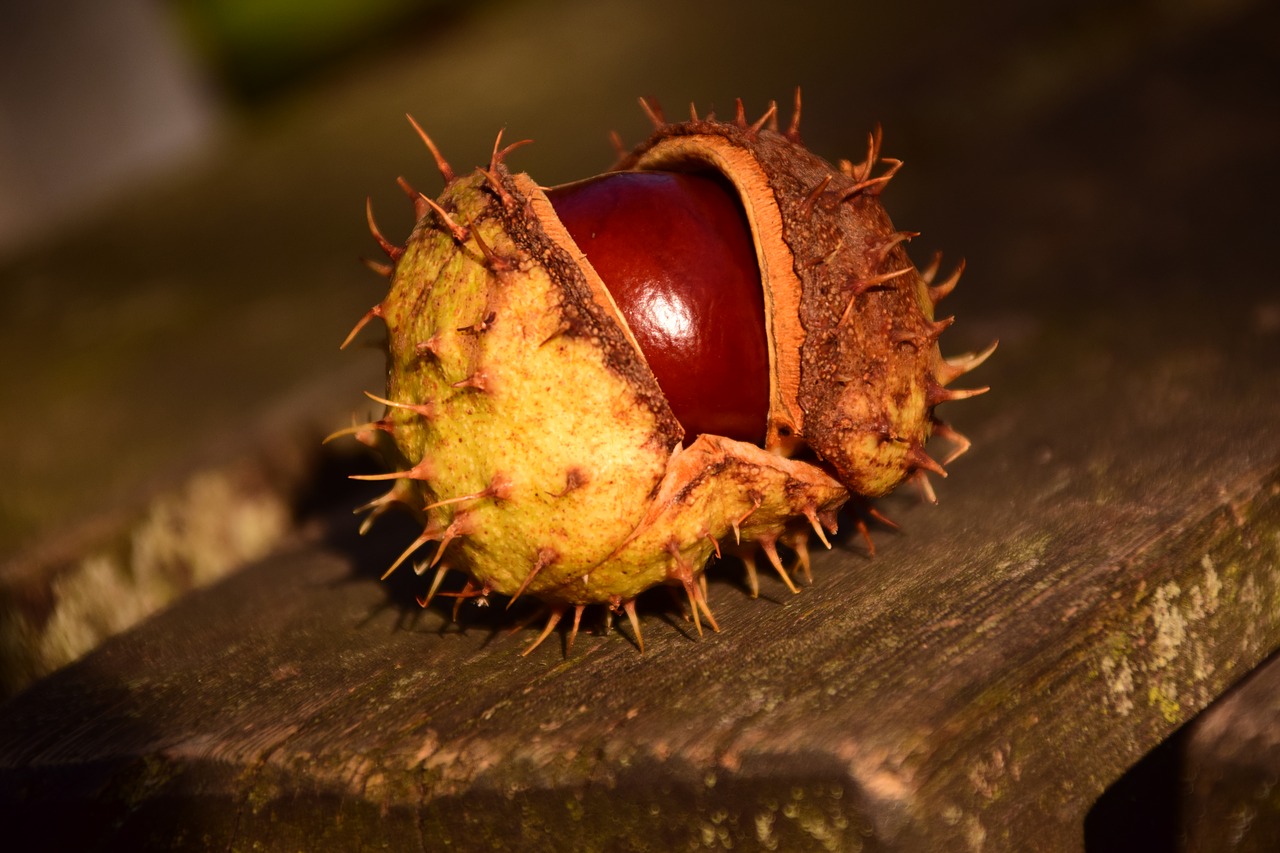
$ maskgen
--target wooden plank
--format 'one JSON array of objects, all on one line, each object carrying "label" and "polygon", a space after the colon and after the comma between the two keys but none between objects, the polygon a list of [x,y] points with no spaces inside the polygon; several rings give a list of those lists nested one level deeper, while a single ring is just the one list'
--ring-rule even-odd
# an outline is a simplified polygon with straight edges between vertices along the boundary
[{"label": "wooden plank", "polygon": [[[1077,847],[1087,806],[1126,767],[1280,644],[1280,457],[1271,430],[1280,419],[1280,363],[1272,337],[1228,336],[1199,322],[1211,306],[1202,300],[1144,326],[1110,317],[1019,318],[1038,331],[1012,338],[990,377],[1003,395],[966,409],[977,446],[944,485],[936,510],[899,497],[888,504],[909,532],[882,535],[874,561],[847,539],[815,562],[815,584],[794,598],[773,581],[753,603],[727,566],[710,593],[725,633],[698,641],[661,599],[645,614],[646,654],[618,633],[582,636],[568,658],[551,642],[527,658],[517,655],[531,632],[505,637],[499,612],[453,629],[443,605],[418,615],[405,587],[374,582],[409,532],[356,541],[345,518],[285,553],[183,603],[0,707],[0,797],[7,822],[51,821],[46,830],[76,843],[195,832],[211,846],[319,839],[433,845],[666,849],[730,837],[735,844],[790,849],[861,843],[874,849],[1020,849],[1031,837],[1061,850]],[[91,800],[97,805],[74,823],[52,818]],[[1089,346],[1063,347],[1062,328]],[[1052,375],[1023,367],[1052,363]]]},{"label": "wooden plank", "polygon": [[[953,299],[962,321],[943,339],[949,350],[1000,336],[1003,348],[980,376],[998,392],[948,413],[976,442],[928,508],[900,495],[884,503],[906,532],[879,532],[875,561],[848,537],[815,561],[815,584],[796,597],[766,580],[763,601],[748,601],[733,566],[722,568],[710,594],[725,633],[698,641],[660,596],[647,603],[645,656],[620,635],[582,636],[567,659],[551,643],[520,659],[525,639],[502,634],[502,613],[470,613],[464,629],[449,628],[447,606],[416,613],[412,576],[384,586],[375,579],[412,534],[391,528],[357,541],[345,511],[267,561],[185,601],[0,706],[0,816],[11,830],[58,844],[311,847],[345,846],[665,849],[733,843],[736,849],[1080,849],[1083,815],[1108,783],[1280,644],[1280,446],[1280,311],[1270,264],[1278,110],[1266,85],[1276,60],[1257,40],[1277,13],[1265,12],[1189,47],[1176,45],[1147,62],[1112,59],[1093,86],[1060,79],[1056,97],[1033,105],[987,101],[982,115],[1008,120],[969,138],[929,180],[927,202],[904,172],[902,226],[941,231],[968,253],[974,271]],[[954,112],[991,81],[965,63],[914,116],[931,130],[968,127]]]}]

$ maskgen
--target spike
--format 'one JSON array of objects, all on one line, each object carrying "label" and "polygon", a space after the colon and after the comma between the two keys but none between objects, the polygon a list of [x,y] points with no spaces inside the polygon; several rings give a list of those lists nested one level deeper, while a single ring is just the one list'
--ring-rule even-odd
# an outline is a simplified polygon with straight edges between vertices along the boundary
[{"label": "spike", "polygon": [[514,199],[502,184],[496,172],[484,169],[478,169],[485,176],[486,182],[492,191],[497,197],[504,208],[511,208],[514,204]]},{"label": "spike", "polygon": [[471,517],[465,512],[459,512],[453,519],[440,538],[440,543],[429,565],[434,566],[439,562],[447,546],[458,537],[473,532]]},{"label": "spike", "polygon": [[750,597],[754,599],[758,598],[759,592],[758,577],[754,554],[748,552],[744,552],[738,556],[743,561],[746,572],[748,585],[750,592]]},{"label": "spike", "polygon": [[401,501],[397,487],[393,486],[389,491],[369,502],[353,510],[353,514],[364,512],[369,513],[362,521],[358,531],[360,536],[364,536],[372,526],[376,519],[389,510],[393,504]]},{"label": "spike", "polygon": [[434,475],[433,467],[430,460],[425,457],[412,468],[407,470],[376,474],[354,475],[349,475],[349,479],[364,481],[376,481],[401,479],[428,480]]},{"label": "spike", "polygon": [[482,490],[477,492],[448,499],[440,500],[426,505],[422,508],[424,511],[434,509],[442,506],[490,498],[501,500],[507,499],[510,495],[511,484],[502,474],[495,474],[489,486]]},{"label": "spike", "polygon": [[990,390],[989,385],[972,389],[951,389],[945,388],[932,378],[927,378],[926,383],[926,405],[930,407],[946,402],[968,399],[986,393]]},{"label": "spike", "polygon": [[337,438],[348,435],[355,435],[372,430],[392,433],[395,429],[390,423],[380,418],[379,420],[355,425],[335,431],[324,438],[321,443],[326,444]]},{"label": "spike", "polygon": [[721,550],[719,542],[710,532],[706,532],[704,535],[711,543],[713,547],[714,555],[718,560],[722,557]]},{"label": "spike", "polygon": [[771,129],[776,130],[778,109],[776,101],[771,101],[768,110],[754,123],[748,129],[748,131],[754,138],[766,124],[772,122]]},{"label": "spike", "polygon": [[572,466],[566,472],[564,489],[557,493],[552,493],[553,497],[561,498],[582,487],[590,481],[590,474],[584,469],[577,466]]},{"label": "spike", "polygon": [[[887,183],[891,178],[893,174],[888,174],[879,177],[860,180],[842,193],[838,199],[838,202],[843,203],[848,201],[861,193],[879,185]],[[879,190],[875,190],[869,194],[876,194]]]},{"label": "spike", "polygon": [[786,138],[792,142],[797,144],[801,143],[800,129],[801,113],[801,89],[798,85],[795,90],[793,111],[790,123],[788,129],[785,134]]},{"label": "spike", "polygon": [[918,469],[911,478],[919,488],[923,499],[932,504],[937,504],[937,497],[932,485],[924,469]]},{"label": "spike", "polygon": [[566,646],[566,655],[571,652],[578,632],[581,619],[585,606],[584,604],[577,604],[574,608],[574,612],[573,623],[568,634]]},{"label": "spike", "polygon": [[955,445],[951,452],[943,459],[941,464],[948,465],[969,450],[972,442],[965,436],[957,431],[948,424],[940,421],[934,421],[933,428],[933,434],[938,437]]},{"label": "spike", "polygon": [[801,269],[812,269],[829,263],[836,257],[843,247],[844,239],[842,235],[837,237],[835,245],[824,255],[804,262]]},{"label": "spike", "polygon": [[735,521],[731,522],[731,526],[734,531],[735,537],[735,541],[740,544],[741,540],[740,527],[746,520],[760,508],[763,502],[763,496],[753,491],[749,495],[753,503],[751,508]]},{"label": "spike", "polygon": [[684,586],[686,596],[689,596],[689,606],[694,618],[694,628],[698,629],[699,638],[703,633],[703,621],[698,614],[698,606],[694,601],[694,569],[680,553],[680,544],[674,538],[667,545],[667,552],[671,557],[671,566],[667,571],[667,576],[673,580],[678,580]]},{"label": "spike", "polygon": [[986,349],[979,352],[969,352],[964,355],[951,357],[951,359],[942,359],[940,364],[934,366],[933,374],[943,386],[950,384],[956,379],[976,368],[990,357],[992,352],[996,352],[996,347],[1000,341],[993,341]]},{"label": "spike", "polygon": [[661,107],[657,100],[652,98],[640,97],[639,102],[640,106],[656,130],[662,129],[667,123]]},{"label": "spike", "polygon": [[812,217],[814,207],[821,196],[826,190],[834,175],[828,174],[810,192],[802,203],[800,209],[801,217],[807,219]]},{"label": "spike", "polygon": [[393,486],[390,490],[378,497],[354,509],[352,514],[358,514],[362,512],[370,512],[375,510],[382,506],[399,500],[396,486]]},{"label": "spike", "polygon": [[451,616],[452,621],[457,621],[461,606],[464,601],[473,598],[479,597],[484,600],[487,596],[489,591],[488,587],[482,587],[476,586],[473,580],[468,579],[462,590],[455,593],[441,593],[442,596],[449,597],[453,597],[455,600]]},{"label": "spike", "polygon": [[797,561],[796,568],[807,583],[812,583],[811,560],[808,544],[810,532],[800,529],[789,535],[784,542],[797,554]]},{"label": "spike", "polygon": [[689,106],[690,112],[690,120],[693,122],[698,122],[700,119],[696,108],[696,104],[691,101]]},{"label": "spike", "polygon": [[536,559],[532,568],[526,576],[520,586],[507,602],[508,610],[527,588],[529,584],[539,572],[559,559],[559,554],[553,549],[544,547],[538,550]]},{"label": "spike", "polygon": [[426,419],[431,419],[435,413],[435,408],[432,403],[416,404],[392,401],[378,396],[365,390],[364,394],[373,401],[390,407],[413,412]]},{"label": "spike", "polygon": [[927,334],[917,331],[908,331],[898,330],[893,333],[892,339],[894,343],[901,344],[906,343],[918,349],[932,342]]},{"label": "spike", "polygon": [[858,182],[862,182],[867,180],[874,165],[879,159],[883,133],[881,125],[877,122],[874,131],[868,135],[868,151],[866,159],[855,167],[850,163],[847,174]]},{"label": "spike", "polygon": [[477,391],[482,392],[486,390],[488,382],[488,376],[486,372],[482,370],[478,370],[467,378],[451,384],[451,387],[459,389],[473,389]]},{"label": "spike", "polygon": [[875,275],[855,281],[851,287],[854,296],[859,295],[876,286],[916,271],[914,267],[910,265],[899,269]]},{"label": "spike", "polygon": [[[929,287],[929,296],[935,306],[945,297],[953,291],[965,269],[965,259],[961,258],[952,274],[946,280],[935,286]],[[940,263],[941,254],[935,255],[935,261],[932,267],[933,272],[925,279],[927,283],[931,283]]]},{"label": "spike", "polygon": [[692,583],[684,585],[694,611],[695,619],[695,624],[698,628],[701,637],[700,621],[697,617],[699,610],[706,619],[714,632],[719,633],[720,629],[706,601],[705,574],[700,574],[696,584]]},{"label": "spike", "polygon": [[393,262],[398,261],[405,251],[403,247],[394,245],[383,236],[378,227],[373,215],[371,197],[366,198],[366,213],[368,226],[372,235],[382,249]]},{"label": "spike", "polygon": [[614,149],[617,159],[621,160],[628,154],[628,150],[621,137],[616,131],[610,131],[609,135],[610,141]]},{"label": "spike", "polygon": [[550,607],[550,614],[543,630],[539,637],[522,652],[520,656],[526,656],[539,646],[550,634],[554,629],[568,608],[563,604]]},{"label": "spike", "polygon": [[740,98],[735,98],[735,115],[734,122],[740,128],[746,130],[748,126],[745,115],[744,101]]},{"label": "spike", "polygon": [[872,505],[868,505],[865,510],[866,514],[878,522],[888,527],[893,530],[897,531],[901,530],[901,526]]},{"label": "spike", "polygon": [[950,316],[932,323],[926,323],[927,330],[925,336],[929,343],[935,343],[946,329],[950,327],[955,321],[955,316]]},{"label": "spike", "polygon": [[966,389],[947,389],[947,401],[956,401],[970,399],[974,397],[982,395],[990,391],[990,386],[982,386],[982,387]]},{"label": "spike", "polygon": [[499,255],[486,243],[479,230],[475,228],[469,220],[467,227],[468,233],[474,240],[484,260],[486,267],[497,274],[514,269],[511,261],[504,257]]},{"label": "spike", "polygon": [[824,527],[832,536],[838,532],[838,518],[837,511],[832,510],[826,511],[819,511],[818,516]]},{"label": "spike", "polygon": [[461,606],[465,598],[473,596],[478,590],[469,578],[462,590],[452,595],[454,602],[450,617],[452,622],[456,624],[460,612]]},{"label": "spike", "polygon": [[514,199],[502,184],[498,168],[504,156],[523,144],[527,144],[531,140],[523,140],[500,150],[501,141],[505,129],[500,129],[496,137],[488,169],[479,169],[480,173],[484,175],[486,182],[504,207],[510,209],[514,204]]},{"label": "spike", "polygon": [[873,195],[879,195],[892,179],[903,166],[903,161],[896,158],[883,158],[881,162],[889,164],[890,168],[886,172],[875,179],[876,184],[873,188],[869,188],[868,192]]},{"label": "spike", "polygon": [[383,277],[390,278],[394,275],[394,266],[363,257],[359,259],[364,266],[373,272]]},{"label": "spike", "polygon": [[[861,510],[862,514],[895,531],[901,530],[900,526],[869,503],[865,503]],[[860,515],[855,522],[858,530],[868,548],[868,556],[874,559],[876,551],[867,523]]]},{"label": "spike", "polygon": [[532,143],[533,139],[523,139],[499,149],[499,147],[504,130],[500,130],[495,140],[493,151],[491,157],[489,168],[490,171],[496,173],[497,168],[507,156],[516,150],[524,146]]},{"label": "spike", "polygon": [[861,518],[855,519],[855,525],[867,548],[869,558],[874,558],[876,553],[874,542],[872,538],[867,523]]},{"label": "spike", "polygon": [[714,619],[700,593],[700,588],[695,581],[693,566],[684,559],[680,551],[678,543],[674,539],[668,543],[667,549],[673,559],[673,565],[667,573],[668,577],[679,581],[683,587],[689,600],[693,619],[699,638],[703,635],[700,614],[705,613],[714,630],[719,631]]},{"label": "spike", "polygon": [[908,451],[906,459],[908,465],[914,468],[926,470],[937,474],[942,477],[948,477],[945,468],[929,456],[921,445],[913,444]]},{"label": "spike", "polygon": [[623,603],[623,610],[625,611],[634,633],[639,650],[643,655],[644,649],[642,636],[640,628],[640,624],[635,607],[635,599],[633,598]]},{"label": "spike", "polygon": [[[448,565],[442,564],[437,567],[431,584],[425,597],[418,597],[416,600],[420,607],[425,609],[430,603],[437,592],[444,578],[450,569]],[[423,571],[427,568],[424,566]]]},{"label": "spike", "polygon": [[703,635],[700,613],[696,600],[695,585],[690,577],[681,581],[688,598],[694,625],[700,639]]},{"label": "spike", "polygon": [[452,184],[456,179],[456,175],[426,132],[420,126],[411,115],[406,114],[407,119],[418,134],[434,158],[437,167],[446,185]]},{"label": "spike", "polygon": [[[422,534],[410,544],[383,574],[380,580],[385,580],[412,554],[428,542],[440,539],[440,530],[433,522],[425,527]],[[436,558],[432,560],[431,565],[435,565],[439,552],[438,548]]]},{"label": "spike", "polygon": [[920,272],[920,277],[926,285],[931,284],[939,270],[942,258],[942,251],[935,251],[929,263]]},{"label": "spike", "polygon": [[836,326],[843,325],[851,316],[852,309],[858,297],[869,290],[901,276],[914,272],[915,268],[910,266],[861,279],[853,283],[851,296]]},{"label": "spike", "polygon": [[996,339],[987,348],[981,351],[945,359],[935,368],[935,375],[939,383],[946,385],[958,377],[975,369],[986,361],[996,349],[999,343]]},{"label": "spike", "polygon": [[420,341],[415,344],[415,352],[418,357],[438,357],[440,346],[439,334],[434,334],[425,341]]},{"label": "spike", "polygon": [[826,549],[830,550],[832,546],[820,521],[815,506],[807,506],[803,511],[805,516],[809,521],[813,530]]},{"label": "spike", "polygon": [[383,304],[379,303],[371,308],[360,319],[348,334],[340,346],[340,349],[345,349],[362,329],[375,317],[380,318],[384,316]]},{"label": "spike", "polygon": [[403,176],[400,176],[395,180],[414,206],[415,218],[419,220],[424,216],[429,209],[428,204],[430,201],[425,195],[415,190]]},{"label": "spike", "polygon": [[[901,526],[896,521],[885,515],[875,507],[867,503],[861,511],[866,516],[891,530],[902,530]],[[867,545],[867,557],[876,557],[876,543],[872,542],[872,532],[868,529],[867,522],[859,516],[858,523],[858,529]],[[933,494],[933,489],[923,471],[918,471],[919,478],[923,483],[929,494]]]},{"label": "spike", "polygon": [[419,218],[425,215],[426,210],[434,211],[441,221],[449,231],[454,240],[461,245],[467,241],[470,235],[470,229],[457,223],[439,204],[425,195],[419,194],[418,198],[422,203],[421,207],[423,212],[419,214]]},{"label": "spike", "polygon": [[775,570],[793,594],[800,592],[793,582],[783,566],[777,551],[775,540],[767,540],[763,539],[759,541],[761,549],[766,555]]},{"label": "spike", "polygon": [[920,235],[920,232],[906,231],[898,231],[884,242],[884,243],[876,250],[881,262],[894,246],[907,242]]},{"label": "spike", "polygon": [[367,535],[369,531],[378,518],[387,511],[387,506],[383,505],[372,509],[366,517],[362,520],[358,530],[358,535],[363,536]]}]

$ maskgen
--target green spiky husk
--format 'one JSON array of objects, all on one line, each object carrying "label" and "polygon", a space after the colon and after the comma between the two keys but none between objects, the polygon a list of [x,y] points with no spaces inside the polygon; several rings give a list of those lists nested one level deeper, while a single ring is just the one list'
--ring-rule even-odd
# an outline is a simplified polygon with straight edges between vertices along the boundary
[{"label": "green spiky husk", "polygon": [[[375,235],[395,260],[390,294],[364,318],[381,317],[388,327],[387,415],[370,426],[391,435],[394,488],[372,505],[376,513],[398,502],[417,514],[423,531],[391,568],[408,562],[463,571],[471,593],[528,596],[548,604],[552,613],[544,638],[568,606],[625,605],[638,633],[632,601],[642,592],[661,583],[684,586],[696,620],[700,609],[710,618],[697,578],[726,539],[746,558],[760,549],[791,586],[775,547],[780,541],[798,552],[806,572],[808,531],[835,530],[835,513],[852,495],[879,497],[911,476],[932,496],[925,471],[944,472],[923,450],[932,433],[944,435],[963,453],[969,442],[933,415],[936,404],[982,392],[946,390],[947,383],[981,363],[992,350],[951,361],[942,359],[935,341],[950,321],[934,321],[934,307],[960,275],[933,287],[933,270],[918,272],[903,248],[913,234],[895,231],[878,198],[898,162],[879,158],[879,134],[872,136],[864,163],[833,166],[805,149],[798,138],[799,98],[791,129],[778,133],[774,107],[757,123],[707,121],[660,125],[652,138],[621,160],[616,169],[714,170],[736,187],[753,233],[765,296],[771,391],[765,447],[705,434],[689,444],[612,297],[532,179],[506,171],[498,147],[488,168],[457,178],[419,128],[447,183],[437,202],[415,199],[419,219],[403,251]],[[873,178],[872,168],[885,162],[890,170]]]}]

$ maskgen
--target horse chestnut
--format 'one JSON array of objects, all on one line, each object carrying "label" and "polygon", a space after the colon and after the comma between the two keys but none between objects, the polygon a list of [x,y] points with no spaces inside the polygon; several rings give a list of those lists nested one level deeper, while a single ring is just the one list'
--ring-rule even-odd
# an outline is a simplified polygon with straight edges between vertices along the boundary
[{"label": "horse chestnut", "polygon": [[748,223],[737,196],[720,180],[700,175],[663,172],[618,172],[545,191],[556,213],[605,284],[630,327],[688,440],[705,433],[763,444],[769,399],[768,362],[762,287]]},{"label": "horse chestnut", "polygon": [[365,478],[394,481],[389,491],[368,505],[370,520],[393,505],[403,506],[418,517],[423,529],[387,573],[434,545],[414,568],[436,570],[424,607],[449,569],[467,575],[460,597],[536,597],[550,614],[536,647],[571,610],[570,645],[585,607],[595,603],[626,614],[642,649],[635,597],[659,583],[684,589],[698,631],[704,618],[715,628],[702,580],[706,563],[724,539],[761,551],[793,590],[776,545],[781,542],[796,551],[806,572],[809,530],[823,541],[850,494],[874,498],[913,478],[931,498],[926,472],[946,473],[923,449],[932,434],[951,441],[955,459],[970,443],[934,416],[936,405],[985,391],[947,389],[949,382],[981,363],[994,350],[943,360],[935,342],[951,320],[934,320],[934,307],[959,276],[933,285],[936,263],[920,273],[903,248],[913,233],[894,230],[878,197],[901,163],[881,156],[876,132],[863,162],[831,164],[807,151],[799,141],[799,93],[791,125],[781,132],[774,105],[755,123],[747,123],[740,101],[734,120],[670,123],[646,103],[656,133],[600,178],[549,190],[506,168],[500,135],[487,167],[459,177],[416,124],[447,185],[434,202],[402,182],[419,218],[405,246],[394,245],[369,225],[392,263],[370,265],[392,279],[389,293],[362,318],[347,340],[374,317],[387,324],[388,381],[382,418],[344,431],[371,442],[383,434],[394,470]]}]

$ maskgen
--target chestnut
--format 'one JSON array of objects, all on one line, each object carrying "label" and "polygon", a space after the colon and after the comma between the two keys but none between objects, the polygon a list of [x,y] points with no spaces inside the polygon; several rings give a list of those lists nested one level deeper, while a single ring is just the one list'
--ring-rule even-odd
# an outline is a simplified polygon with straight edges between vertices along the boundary
[{"label": "chestnut", "polygon": [[762,287],[749,225],[736,194],[724,180],[704,175],[656,171],[612,173],[545,191],[556,213],[605,284],[634,335],[685,434],[686,445],[704,432],[763,445],[769,401],[769,370]]},{"label": "chestnut", "polygon": [[[792,121],[781,130],[775,105],[750,124],[740,102],[730,122],[698,117],[674,124],[645,103],[656,132],[600,177],[551,189],[507,168],[500,134],[487,166],[460,177],[415,123],[446,184],[438,200],[418,193],[402,180],[418,221],[404,247],[391,243],[369,224],[391,263],[370,265],[391,279],[390,291],[357,323],[348,340],[375,317],[387,325],[387,385],[380,419],[341,431],[383,446],[393,470],[363,478],[390,481],[391,489],[368,505],[369,520],[396,505],[417,516],[422,531],[386,572],[405,564],[436,573],[421,603],[426,606],[450,570],[466,576],[457,601],[499,595],[540,600],[549,616],[535,647],[571,612],[570,645],[589,604],[625,614],[643,651],[636,596],[662,583],[682,589],[699,634],[704,620],[716,629],[702,574],[723,541],[744,557],[755,590],[754,553],[762,554],[791,589],[794,567],[807,575],[809,535],[828,545],[838,511],[853,495],[873,499],[912,479],[932,499],[927,473],[946,473],[924,448],[933,435],[953,445],[947,463],[969,448],[969,441],[935,415],[938,405],[986,391],[949,389],[951,381],[979,365],[995,349],[944,360],[936,343],[952,319],[935,319],[934,306],[953,289],[959,273],[935,284],[936,263],[919,271],[904,250],[913,233],[894,229],[879,196],[902,163],[880,155],[880,133],[870,134],[865,159],[831,164],[803,147],[798,92]],[[779,545],[796,554],[796,566],[784,567]]]}]

